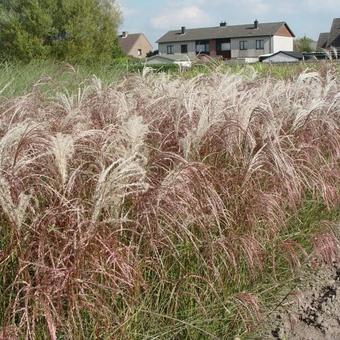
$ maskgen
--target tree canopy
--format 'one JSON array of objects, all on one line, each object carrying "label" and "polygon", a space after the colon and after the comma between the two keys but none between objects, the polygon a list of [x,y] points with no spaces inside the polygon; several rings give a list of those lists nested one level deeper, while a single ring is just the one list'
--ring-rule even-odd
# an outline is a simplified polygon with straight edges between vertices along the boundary
[{"label": "tree canopy", "polygon": [[294,43],[294,50],[297,52],[313,52],[314,50],[313,45],[312,47],[313,41],[313,40],[305,35],[305,36],[295,40]]},{"label": "tree canopy", "polygon": [[121,19],[120,12],[114,0],[0,0],[0,57],[8,59],[16,59],[27,61],[34,59],[51,57],[72,62],[106,62],[119,53],[117,37],[117,29]]}]

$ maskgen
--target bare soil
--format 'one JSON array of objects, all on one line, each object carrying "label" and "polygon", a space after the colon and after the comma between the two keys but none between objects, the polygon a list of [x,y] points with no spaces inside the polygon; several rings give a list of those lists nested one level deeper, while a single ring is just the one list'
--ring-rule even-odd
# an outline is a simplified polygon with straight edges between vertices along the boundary
[{"label": "bare soil", "polygon": [[301,278],[301,284],[294,291],[287,300],[283,302],[280,308],[271,317],[270,324],[270,329],[264,338],[282,340],[290,339],[307,340],[329,340],[340,339],[340,264],[338,262],[329,267],[323,267],[312,274],[304,274]]}]

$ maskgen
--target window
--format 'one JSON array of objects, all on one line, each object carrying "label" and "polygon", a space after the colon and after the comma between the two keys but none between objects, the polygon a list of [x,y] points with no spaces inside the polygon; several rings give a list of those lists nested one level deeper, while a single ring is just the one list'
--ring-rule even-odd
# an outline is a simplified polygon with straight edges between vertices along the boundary
[{"label": "window", "polygon": [[174,45],[167,45],[167,54],[174,54]]},{"label": "window", "polygon": [[264,49],[264,40],[256,40],[256,48],[257,50],[261,50]]},{"label": "window", "polygon": [[246,41],[240,41],[240,50],[247,50],[248,48],[248,42]]},{"label": "window", "polygon": [[138,56],[142,56],[142,50],[140,49],[138,49]]},{"label": "window", "polygon": [[221,51],[230,51],[231,49],[231,44],[229,43],[221,43]]},{"label": "window", "polygon": [[225,55],[225,52],[230,52],[231,50],[231,43],[230,39],[217,39],[216,42],[216,49],[217,55]]},{"label": "window", "polygon": [[210,46],[209,41],[197,41],[196,44],[196,52],[199,53],[209,54],[210,48]]},{"label": "window", "polygon": [[188,45],[181,45],[181,53],[183,54],[187,54],[188,52]]}]

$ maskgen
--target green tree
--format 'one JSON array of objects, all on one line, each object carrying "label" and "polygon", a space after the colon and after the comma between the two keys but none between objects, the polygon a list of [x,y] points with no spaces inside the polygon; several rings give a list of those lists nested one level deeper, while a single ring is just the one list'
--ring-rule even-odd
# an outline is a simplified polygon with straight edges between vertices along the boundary
[{"label": "green tree", "polygon": [[114,0],[2,0],[0,6],[0,57],[5,58],[16,59],[27,61],[34,59],[51,57],[72,62],[105,62],[110,61],[112,57],[120,53],[117,38],[117,30],[121,16]]},{"label": "green tree", "polygon": [[302,37],[298,39],[295,39],[294,44],[294,51],[299,52],[313,52],[314,50],[313,46],[312,45],[314,41],[310,38],[305,35],[305,36]]}]

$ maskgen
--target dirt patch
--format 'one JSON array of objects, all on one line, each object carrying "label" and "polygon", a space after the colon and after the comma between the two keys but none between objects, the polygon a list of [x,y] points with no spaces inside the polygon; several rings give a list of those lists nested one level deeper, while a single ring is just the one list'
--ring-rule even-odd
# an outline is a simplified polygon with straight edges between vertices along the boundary
[{"label": "dirt patch", "polygon": [[336,263],[331,267],[325,267],[321,269],[316,273],[301,278],[302,283],[291,296],[289,300],[285,301],[277,312],[271,316],[270,324],[274,325],[265,337],[267,339],[274,339],[283,340],[288,339],[311,340],[328,340],[340,339],[340,263]]}]

